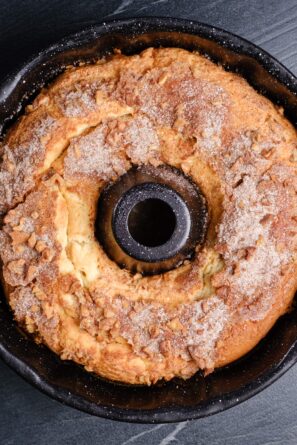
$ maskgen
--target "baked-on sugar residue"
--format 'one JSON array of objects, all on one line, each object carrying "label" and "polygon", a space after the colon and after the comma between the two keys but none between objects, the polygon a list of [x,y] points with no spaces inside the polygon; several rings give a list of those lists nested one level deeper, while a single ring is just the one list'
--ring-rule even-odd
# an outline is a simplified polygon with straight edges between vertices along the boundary
[{"label": "baked-on sugar residue", "polygon": [[[264,318],[270,308],[276,292],[275,284],[281,272],[281,268],[290,262],[292,256],[285,250],[279,248],[274,225],[278,220],[286,202],[286,194],[280,182],[271,180],[270,169],[271,163],[252,150],[252,144],[245,136],[233,142],[231,153],[218,162],[225,164],[221,174],[225,176],[225,211],[218,229],[218,246],[228,267],[221,275],[225,277],[220,282],[221,286],[227,285],[233,297],[233,305],[240,305],[240,315],[253,320]],[[285,224],[289,224],[288,220]]]},{"label": "baked-on sugar residue", "polygon": [[141,304],[137,303],[133,306],[125,310],[125,305],[120,299],[112,303],[119,308],[121,324],[121,332],[123,336],[137,351],[156,356],[160,355],[173,354],[176,356],[180,356],[188,361],[192,359],[196,361],[202,369],[211,369],[213,365],[213,356],[215,344],[229,317],[229,312],[227,307],[222,300],[215,296],[206,301],[199,301],[183,305],[175,309],[155,304]]},{"label": "baked-on sugar residue", "polygon": [[44,161],[46,148],[43,139],[48,136],[55,127],[56,120],[47,114],[34,123],[30,135],[30,139],[14,143],[12,147],[9,145],[4,145],[3,149],[2,163],[0,169],[0,214],[5,212],[9,207],[22,200],[24,194],[34,186],[34,174],[38,167]]},{"label": "baked-on sugar residue", "polygon": [[64,160],[64,165],[66,178],[85,177],[108,180],[124,173],[131,166],[131,162],[137,164],[147,162],[158,158],[159,142],[157,135],[151,123],[147,117],[143,116],[138,116],[140,117],[114,120],[112,123],[102,123],[85,135],[71,141]]}]

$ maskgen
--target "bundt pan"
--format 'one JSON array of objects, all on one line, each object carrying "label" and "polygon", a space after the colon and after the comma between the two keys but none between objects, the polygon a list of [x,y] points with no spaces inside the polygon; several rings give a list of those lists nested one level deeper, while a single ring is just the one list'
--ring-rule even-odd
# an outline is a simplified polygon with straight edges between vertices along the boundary
[{"label": "bundt pan", "polygon": [[[61,402],[95,415],[116,420],[153,423],[174,422],[205,417],[227,409],[251,397],[272,383],[297,361],[297,316],[296,309],[281,318],[268,335],[254,350],[240,360],[205,377],[200,372],[188,381],[174,380],[149,387],[121,385],[103,380],[87,372],[81,367],[71,362],[62,361],[46,347],[37,345],[18,328],[7,305],[2,290],[0,309],[0,355],[4,361],[28,381],[41,390]],[[216,62],[220,63],[228,70],[240,73],[255,88],[274,102],[284,107],[286,116],[296,127],[297,121],[297,79],[283,66],[267,53],[241,38],[219,29],[200,23],[169,18],[139,18],[100,24],[71,36],[42,52],[6,79],[0,90],[0,125],[2,133],[44,84],[50,81],[68,65],[92,61],[118,48],[125,54],[135,54],[150,46],[180,47],[190,50],[198,50]]]}]

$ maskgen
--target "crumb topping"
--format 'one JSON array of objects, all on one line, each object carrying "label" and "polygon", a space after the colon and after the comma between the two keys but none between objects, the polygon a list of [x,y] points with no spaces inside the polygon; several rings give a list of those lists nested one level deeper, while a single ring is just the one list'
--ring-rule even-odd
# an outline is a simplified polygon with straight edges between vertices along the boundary
[{"label": "crumb topping", "polygon": [[[101,63],[69,70],[37,97],[26,113],[8,133],[1,147],[2,160],[0,168],[0,212],[4,219],[0,239],[4,284],[16,320],[64,359],[72,359],[104,377],[132,383],[150,383],[176,376],[188,378],[199,369],[210,372],[219,364],[233,360],[232,352],[241,341],[243,353],[255,345],[290,304],[296,289],[297,177],[296,165],[297,139],[295,130],[274,105],[256,92],[239,76],[225,71],[200,55],[177,49],[148,49],[140,55],[130,57],[119,55]],[[208,202],[211,222],[205,246],[179,268],[158,276],[146,277],[121,269],[108,258],[94,236],[94,224],[98,197],[103,187],[123,174],[134,165],[168,163],[183,170],[203,191]]]}]

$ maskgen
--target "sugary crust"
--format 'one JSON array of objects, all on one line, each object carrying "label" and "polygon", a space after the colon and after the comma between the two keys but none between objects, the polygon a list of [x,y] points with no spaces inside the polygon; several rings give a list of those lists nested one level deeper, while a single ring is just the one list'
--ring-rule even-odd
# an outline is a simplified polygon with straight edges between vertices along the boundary
[{"label": "sugary crust", "polygon": [[[162,378],[168,380],[176,376],[188,378],[199,369],[209,372],[238,358],[253,348],[291,304],[297,285],[296,236],[297,215],[296,132],[279,109],[249,86],[241,77],[225,71],[200,55],[177,49],[149,49],[134,57],[118,55],[93,65],[69,69],[37,97],[26,113],[8,133],[2,145],[2,163],[0,171],[0,210],[5,219],[0,238],[5,289],[16,320],[35,336],[36,340],[45,343],[63,359],[71,359],[104,377],[129,383],[153,383]],[[194,259],[167,273],[152,277],[143,277],[120,268],[108,258],[93,235],[97,200],[103,187],[133,166],[148,163],[158,165],[164,163],[180,168],[198,184],[206,196],[209,208],[210,222],[205,247],[197,251]]]}]

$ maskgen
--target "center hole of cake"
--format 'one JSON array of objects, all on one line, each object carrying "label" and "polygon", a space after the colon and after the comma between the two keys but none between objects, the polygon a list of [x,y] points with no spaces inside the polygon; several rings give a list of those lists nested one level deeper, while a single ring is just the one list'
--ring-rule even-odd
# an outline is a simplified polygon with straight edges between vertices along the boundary
[{"label": "center hole of cake", "polygon": [[136,241],[140,244],[147,247],[156,247],[165,244],[171,237],[174,231],[176,224],[176,217],[174,212],[170,205],[161,199],[156,199],[150,198],[139,202],[133,207],[129,215],[128,222],[128,227],[130,234],[133,238]]}]

